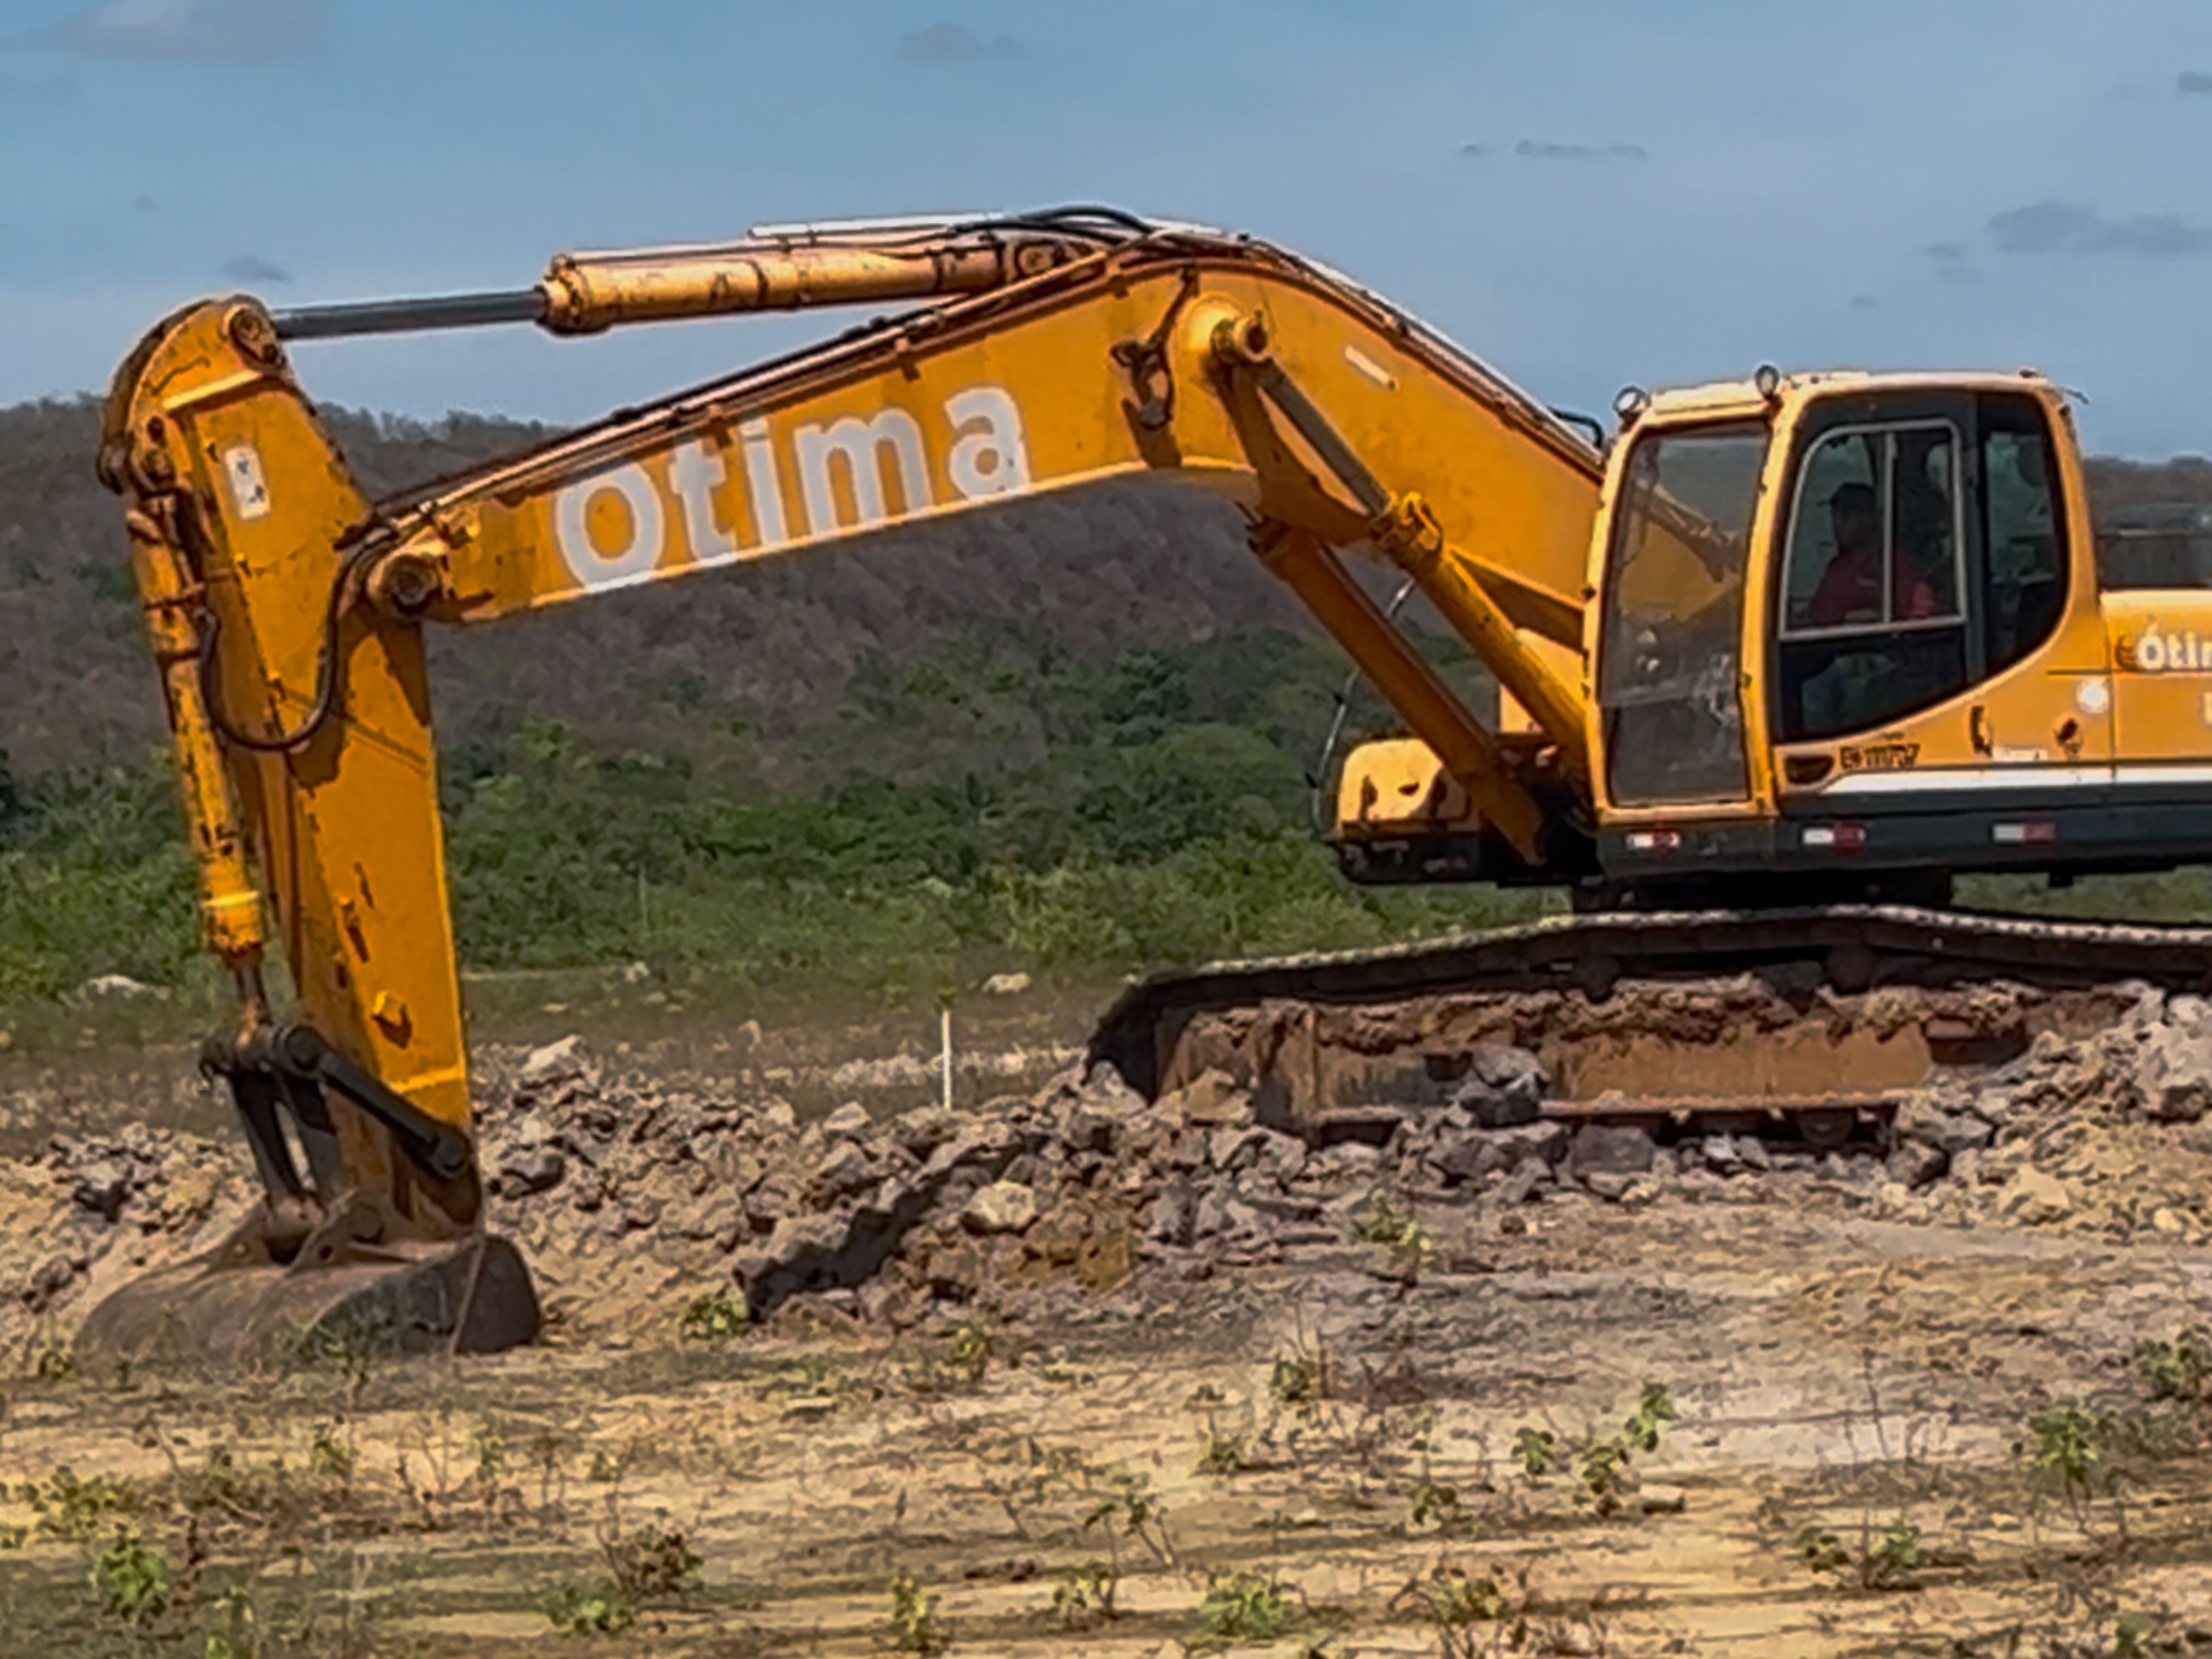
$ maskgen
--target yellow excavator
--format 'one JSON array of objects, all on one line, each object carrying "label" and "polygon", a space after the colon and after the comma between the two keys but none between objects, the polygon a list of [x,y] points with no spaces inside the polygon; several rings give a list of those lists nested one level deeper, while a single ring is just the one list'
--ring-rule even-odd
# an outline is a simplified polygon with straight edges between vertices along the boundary
[{"label": "yellow excavator", "polygon": [[[1885,1094],[2004,1031],[1976,1025],[1977,989],[2002,981],[2052,996],[2130,976],[2194,987],[2205,978],[2205,933],[1968,915],[1948,908],[1957,872],[2140,870],[2212,857],[2212,595],[2100,591],[2076,441],[2064,397],[2037,374],[1783,374],[1618,399],[1611,433],[1586,434],[1391,302],[1323,266],[1253,238],[1079,207],[1001,218],[770,226],[732,243],[557,258],[535,286],[507,292],[273,311],[245,296],[192,304],[159,324],[122,365],[105,405],[100,473],[121,498],[203,880],[206,939],[237,986],[239,1017],[204,1056],[232,1091],[266,1195],[250,1221],[210,1259],[131,1285],[94,1313],[88,1343],[234,1348],[348,1322],[401,1346],[483,1351],[529,1340],[538,1314],[520,1255],[483,1228],[436,786],[424,627],[469,628],[571,599],[780,556],[902,525],[1139,476],[1173,477],[1243,509],[1252,546],[1389,703],[1410,735],[1357,749],[1343,765],[1334,844],[1354,880],[1543,884],[1571,892],[1571,915],[1389,951],[1213,966],[1133,985],[1103,1020],[1092,1051],[1152,1095],[1219,1065],[1256,1088],[1264,1116],[1326,1131],[1332,1114],[1445,1086],[1506,999],[1540,991],[1605,1041],[1555,1066],[1563,1109],[1615,1115],[1751,1113],[1820,1146],[1880,1131]],[[287,343],[339,336],[529,322],[561,335],[663,319],[887,301],[914,308],[391,500],[365,496],[294,375]],[[1657,1065],[1653,1036],[1604,1021],[1631,986],[1750,971],[1796,987],[1795,1026],[1745,1014],[1703,1032],[1704,1066]],[[1486,725],[1346,567],[1352,555],[1395,566],[1497,678],[1503,708]],[[270,990],[272,937],[290,978],[283,1006]]]}]

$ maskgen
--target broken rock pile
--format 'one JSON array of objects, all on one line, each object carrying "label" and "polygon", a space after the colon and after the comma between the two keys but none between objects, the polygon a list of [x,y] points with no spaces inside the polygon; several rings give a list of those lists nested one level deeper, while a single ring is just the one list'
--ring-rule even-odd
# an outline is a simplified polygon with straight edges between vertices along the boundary
[{"label": "broken rock pile", "polygon": [[0,1304],[0,1349],[18,1356],[46,1341],[64,1341],[92,1306],[127,1279],[212,1249],[241,1218],[252,1200],[252,1181],[241,1150],[189,1133],[132,1123],[103,1134],[54,1136],[38,1157],[0,1163],[0,1283],[12,1287],[13,1296]]},{"label": "broken rock pile", "polygon": [[879,1316],[918,1313],[933,1301],[988,1297],[1042,1277],[1072,1275],[1097,1288],[1119,1281],[1141,1256],[1194,1252],[1261,1260],[1301,1237],[1337,1238],[1341,1230],[1325,1215],[1334,1186],[1372,1187],[1378,1149],[1354,1145],[1316,1152],[1298,1139],[1255,1123],[1249,1098],[1217,1077],[1149,1105],[1108,1068],[1065,1077],[1033,1097],[1005,1097],[968,1112],[925,1106],[880,1121],[853,1104],[805,1126],[781,1100],[744,1102],[609,1075],[574,1039],[533,1054],[485,1103],[483,1153],[495,1227],[517,1239],[579,1325],[605,1319],[624,1255],[659,1263],[667,1284],[728,1274],[758,1316],[804,1291]]},{"label": "broken rock pile", "polygon": [[1993,1071],[1948,1077],[1905,1099],[1899,1112],[1877,1212],[1902,1218],[2057,1226],[2124,1239],[2145,1231],[2200,1243],[2212,1233],[2212,1003],[2142,987],[2110,1027],[2079,1036],[2042,1031],[2018,1059]]},{"label": "broken rock pile", "polygon": [[[1967,1225],[1986,1223],[2202,1242],[2212,1237],[2212,1016],[2204,1000],[2141,990],[2103,1030],[2040,1036],[2009,1065],[1947,1075],[1904,1101],[1887,1147],[1822,1151],[1733,1133],[1655,1139],[1632,1124],[1565,1124],[1543,1114],[1548,1080],[1534,1054],[1504,1042],[1480,1046],[1443,1103],[1353,1110],[1286,1133],[1219,1072],[1148,1103],[1109,1068],[1070,1069],[1036,1093],[879,1118],[852,1103],[810,1123],[761,1087],[611,1071],[579,1040],[485,1057],[478,1131],[492,1227],[522,1245],[556,1319],[582,1337],[665,1331],[682,1300],[730,1284],[760,1316],[797,1297],[897,1322],[942,1304],[992,1305],[1042,1281],[1106,1288],[1150,1261],[1189,1277],[1342,1241],[1376,1200],[1478,1206],[1506,1227],[1532,1201],[1790,1201],[1814,1185],[1882,1218]],[[0,1164],[0,1342],[64,1339],[86,1310],[125,1279],[212,1248],[251,1204],[253,1183],[237,1145],[134,1125],[120,1131],[52,1139],[40,1157]]]}]

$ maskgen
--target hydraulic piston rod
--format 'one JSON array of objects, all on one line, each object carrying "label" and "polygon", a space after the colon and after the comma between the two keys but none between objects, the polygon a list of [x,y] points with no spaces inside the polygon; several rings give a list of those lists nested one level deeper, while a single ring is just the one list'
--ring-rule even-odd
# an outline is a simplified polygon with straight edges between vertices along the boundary
[{"label": "hydraulic piston rod", "polygon": [[279,338],[305,339],[528,323],[560,335],[591,334],[618,324],[716,316],[823,305],[935,298],[984,292],[1051,270],[1094,250],[1087,241],[1042,234],[983,231],[908,248],[762,240],[714,247],[557,256],[533,289],[289,309],[271,313]]},{"label": "hydraulic piston rod", "polygon": [[271,320],[280,339],[313,339],[474,327],[513,323],[544,323],[548,313],[548,300],[541,288],[392,301],[309,306],[271,312]]}]

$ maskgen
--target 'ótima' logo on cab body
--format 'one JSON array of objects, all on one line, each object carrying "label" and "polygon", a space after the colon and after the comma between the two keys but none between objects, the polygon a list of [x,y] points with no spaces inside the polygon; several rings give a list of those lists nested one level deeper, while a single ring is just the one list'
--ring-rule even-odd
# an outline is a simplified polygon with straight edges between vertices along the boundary
[{"label": "'\u00f3tima' logo on cab body", "polygon": [[2141,634],[2122,637],[2116,648],[2117,666],[2124,672],[2142,673],[2212,672],[2212,641],[2193,630],[2164,631],[2151,623]]}]

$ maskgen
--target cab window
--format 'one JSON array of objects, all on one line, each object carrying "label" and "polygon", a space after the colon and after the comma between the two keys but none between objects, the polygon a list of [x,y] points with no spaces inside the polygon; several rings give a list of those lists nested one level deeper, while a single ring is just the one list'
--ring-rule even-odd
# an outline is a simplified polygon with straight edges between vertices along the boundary
[{"label": "cab window", "polygon": [[1956,434],[1948,422],[1832,433],[1821,437],[1808,453],[1802,471],[1790,552],[1786,633],[1802,635],[1834,629],[1906,626],[1959,621],[1960,547]]},{"label": "cab window", "polygon": [[1797,471],[1781,600],[1781,722],[1784,741],[1818,738],[1877,725],[1960,690],[1968,677],[1963,611],[1965,531],[1959,432],[1948,421],[1918,421],[1854,427],[1825,433],[1813,442]]},{"label": "cab window", "polygon": [[1597,681],[1609,793],[1615,805],[1634,807],[1740,799],[1749,791],[1741,695],[1742,607],[1769,438],[1764,422],[1741,422],[1656,433],[1639,440],[1627,459],[1608,556]]},{"label": "cab window", "polygon": [[2008,666],[2043,643],[2057,628],[2065,604],[2064,522],[2056,506],[2059,499],[2056,459],[2041,411],[2032,400],[1990,396],[1982,399],[1979,413],[1983,461],[1984,535],[1987,564],[1984,625],[1988,672]]}]

